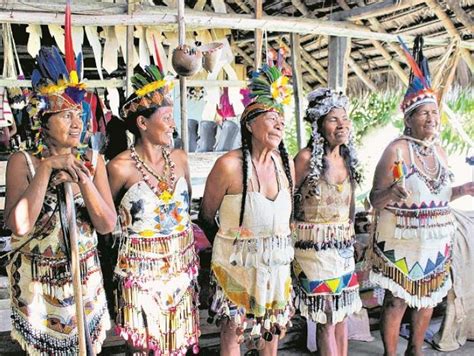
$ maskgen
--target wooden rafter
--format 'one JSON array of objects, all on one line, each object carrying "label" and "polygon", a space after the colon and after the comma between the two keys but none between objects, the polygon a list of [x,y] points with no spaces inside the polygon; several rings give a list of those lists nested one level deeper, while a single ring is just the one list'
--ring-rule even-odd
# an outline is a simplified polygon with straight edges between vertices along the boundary
[{"label": "wooden rafter", "polygon": [[300,12],[304,15],[302,16],[307,16],[309,13],[309,11],[307,7],[303,1],[299,0],[291,0],[292,5]]},{"label": "wooden rafter", "polygon": [[[399,63],[394,60],[391,55],[383,46],[380,42],[375,40],[371,40],[371,44],[377,49],[387,62],[391,66],[402,82],[406,85],[408,84],[408,77],[403,70],[399,64]],[[338,4],[345,10],[349,10],[350,9],[345,0],[337,0]],[[356,24],[363,25],[363,22],[357,19]],[[371,84],[367,84],[366,79],[360,79],[370,87],[371,87]],[[359,67],[360,73],[364,73]],[[358,73],[355,69],[356,75]],[[354,65],[356,63],[353,61]]]},{"label": "wooden rafter", "polygon": [[377,87],[364,71],[364,70],[360,68],[358,64],[349,56],[347,59],[349,67],[350,67],[363,83],[367,85],[371,90],[375,92],[377,89]]},{"label": "wooden rafter", "polygon": [[[280,16],[264,16],[260,19],[255,19],[252,15],[242,14],[223,14],[207,11],[197,11],[190,9],[186,11],[186,25],[187,29],[218,28],[224,28],[254,31],[257,28],[269,31],[307,34],[311,33],[325,35],[366,39],[375,39],[390,42],[398,42],[396,35],[372,31],[368,28],[341,21],[328,21],[306,18],[295,18]],[[132,16],[121,10],[121,6],[117,5],[118,9],[114,9],[112,14],[99,11],[92,13],[88,7],[81,3],[73,6],[75,12],[74,21],[77,26],[92,25],[108,26],[117,25],[150,25],[159,26],[164,30],[176,30],[176,14],[166,7],[156,6],[140,5]],[[64,11],[56,6],[53,11],[50,3],[42,5],[43,11],[34,13],[30,10],[18,10],[25,9],[25,5],[20,3],[9,3],[10,10],[0,10],[0,22],[23,24],[62,24],[63,20],[57,13]],[[446,45],[450,40],[446,38],[426,38],[425,43],[429,45]],[[474,49],[474,43],[461,41],[460,46],[465,48]],[[406,42],[412,42],[414,38],[406,36]],[[111,5],[104,3],[96,3],[95,8],[99,8],[99,4]],[[82,9],[82,13],[78,13],[76,6]]]},{"label": "wooden rafter", "polygon": [[[426,0],[426,3],[433,11],[443,24],[450,36],[460,41],[460,35],[453,23],[449,17],[439,3],[435,0]],[[461,48],[460,51],[461,56],[466,63],[469,67],[472,73],[474,71],[474,60],[473,60],[470,52],[466,48]]]},{"label": "wooden rafter", "polygon": [[342,11],[335,13],[332,18],[341,20],[345,19],[349,21],[355,21],[374,17],[381,16],[388,13],[401,10],[412,7],[424,2],[423,0],[406,0],[402,1],[396,0],[385,0],[385,1],[372,4],[361,7],[357,7],[350,9],[346,9]]},{"label": "wooden rafter", "polygon": [[461,23],[465,24],[464,25],[470,33],[474,33],[474,22],[471,16],[470,16],[466,13],[462,7],[459,2],[459,0],[447,0],[447,4],[448,6],[454,13]]}]

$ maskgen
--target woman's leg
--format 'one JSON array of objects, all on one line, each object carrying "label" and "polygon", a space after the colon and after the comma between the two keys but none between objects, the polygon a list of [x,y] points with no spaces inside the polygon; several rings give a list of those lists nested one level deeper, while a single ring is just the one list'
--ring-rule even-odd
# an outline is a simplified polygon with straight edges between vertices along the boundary
[{"label": "woman's leg", "polygon": [[240,356],[240,345],[238,342],[238,337],[236,334],[236,324],[228,319],[222,321],[220,337],[221,341],[221,345],[220,354],[222,356]]},{"label": "woman's leg", "polygon": [[414,309],[412,310],[411,321],[411,328],[410,337],[406,352],[405,354],[414,356],[423,355],[422,351],[422,347],[424,342],[424,337],[432,316],[433,308],[423,308],[418,310]]},{"label": "woman's leg", "polygon": [[321,324],[317,323],[317,338],[318,354],[324,356],[328,355],[329,356],[338,355],[338,346],[336,340],[335,333],[335,329],[336,329],[335,325],[329,323],[325,324]]},{"label": "woman's leg", "polygon": [[259,355],[262,356],[275,356],[277,355],[278,345],[278,339],[279,341],[278,335],[273,335],[272,341],[269,342],[265,341],[265,346],[263,350],[259,351]]},{"label": "woman's leg", "polygon": [[397,346],[399,338],[400,324],[407,306],[404,300],[393,296],[390,291],[386,290],[385,295],[381,318],[381,333],[385,351],[384,356],[395,356],[397,351]]},{"label": "woman's leg", "polygon": [[335,338],[337,346],[338,354],[340,356],[346,356],[348,353],[348,331],[347,320],[346,318],[341,322],[337,323],[335,326]]}]

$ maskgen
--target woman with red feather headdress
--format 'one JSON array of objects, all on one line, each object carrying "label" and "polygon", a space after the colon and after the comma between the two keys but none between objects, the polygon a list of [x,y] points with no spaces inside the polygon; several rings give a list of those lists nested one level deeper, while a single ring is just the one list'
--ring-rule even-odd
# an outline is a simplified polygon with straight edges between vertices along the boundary
[{"label": "woman with red feather headdress", "polygon": [[[77,236],[86,334],[89,338],[90,353],[99,353],[110,321],[97,250],[97,232],[103,234],[111,232],[115,226],[116,215],[106,173],[104,162],[100,156],[86,149],[81,142],[86,130],[84,104],[85,87],[80,78],[81,71],[74,60],[70,33],[70,11],[68,3],[66,14],[66,64],[56,47],[42,48],[37,58],[38,69],[33,72],[32,79],[34,95],[29,104],[29,112],[32,118],[32,131],[36,132],[34,152],[21,151],[14,154],[9,159],[6,176],[5,222],[13,232],[11,242],[13,250],[8,268],[10,287],[12,315],[12,336],[29,355],[65,355],[78,354],[78,317],[76,313],[76,291],[73,287],[69,240],[69,225],[71,206],[76,212]],[[74,201],[66,201],[62,182],[71,184],[74,195]]]},{"label": "woman with red feather headdress", "polygon": [[[404,116],[405,129],[404,134],[389,144],[385,150],[377,166],[370,198],[372,205],[376,208],[375,226],[369,258],[371,265],[370,281],[386,289],[381,322],[381,331],[386,355],[396,355],[401,320],[407,307],[412,308],[410,336],[406,355],[421,355],[424,336],[430,321],[433,309],[446,295],[451,286],[450,269],[452,240],[455,232],[454,219],[448,202],[467,194],[474,195],[474,186],[472,182],[456,187],[451,187],[451,174],[448,168],[447,156],[438,139],[440,128],[440,115],[437,95],[431,84],[427,61],[422,52],[422,37],[416,37],[412,56],[403,42],[400,40],[411,69],[409,85],[401,106]],[[407,163],[406,173],[403,169],[393,169],[394,161],[397,167],[402,161]]]}]

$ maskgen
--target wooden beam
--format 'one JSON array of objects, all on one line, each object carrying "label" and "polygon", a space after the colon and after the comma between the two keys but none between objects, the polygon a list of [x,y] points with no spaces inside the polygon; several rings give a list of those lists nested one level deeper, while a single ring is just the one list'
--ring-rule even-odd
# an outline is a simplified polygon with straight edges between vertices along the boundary
[{"label": "wooden beam", "polygon": [[304,16],[307,16],[309,13],[309,11],[304,2],[300,0],[291,0],[291,4]]},{"label": "wooden beam", "polygon": [[292,68],[293,74],[293,91],[295,103],[296,135],[297,139],[298,149],[301,150],[304,144],[303,141],[305,139],[305,135],[303,119],[304,113],[302,98],[303,97],[302,88],[302,84],[303,80],[301,74],[301,66],[300,45],[300,41],[299,34],[292,33],[290,42],[292,50],[291,53]]},{"label": "wooden beam", "polygon": [[[126,40],[127,40],[126,47],[126,93],[127,97],[131,95],[133,90],[131,79],[133,77],[134,71],[134,25],[127,25]],[[129,15],[133,15],[134,7],[134,3],[132,0],[128,0],[128,6],[127,11]]]},{"label": "wooden beam", "polygon": [[402,1],[396,0],[387,0],[375,3],[361,7],[357,7],[343,11],[333,13],[331,17],[332,20],[342,20],[355,21],[388,14],[389,13],[409,8],[424,2],[423,0],[406,0]]},{"label": "wooden beam", "polygon": [[[393,59],[391,55],[383,46],[379,41],[375,40],[371,40],[371,44],[376,48],[388,63],[393,69],[400,79],[407,86],[409,81],[408,77],[403,70],[399,64]],[[350,9],[345,0],[337,0],[338,4],[345,10],[350,10]],[[363,21],[357,20],[354,22],[359,25],[364,25]],[[363,71],[360,73],[364,73]]]},{"label": "wooden beam", "polygon": [[347,58],[347,62],[349,66],[354,72],[368,88],[372,91],[377,91],[377,87],[376,86],[373,82],[367,75],[358,65],[350,56]]},{"label": "wooden beam", "polygon": [[240,0],[235,0],[235,2],[245,13],[250,14],[252,11],[246,4],[244,1]]},{"label": "wooden beam", "polygon": [[[453,23],[449,17],[439,3],[435,0],[426,0],[426,3],[432,11],[433,11],[443,24],[450,36],[457,40],[460,40],[460,35],[457,30]],[[461,56],[468,66],[473,73],[474,71],[474,61],[469,50],[461,47],[460,52]]]},{"label": "wooden beam", "polygon": [[[309,53],[302,47],[301,48],[300,52],[305,62],[309,64],[309,66],[305,66],[304,61],[302,65],[306,67],[304,68],[323,85],[327,85],[327,72],[325,68]],[[282,41],[283,48],[289,52],[293,51],[286,43]],[[316,73],[315,69],[318,71]]]},{"label": "wooden beam", "polygon": [[243,50],[235,44],[233,44],[232,47],[233,51],[237,52],[237,54],[241,56],[250,66],[254,66],[254,62],[252,58]]},{"label": "wooden beam", "polygon": [[[254,66],[255,70],[257,70],[261,67],[263,46],[263,30],[257,27],[256,26],[254,34],[255,42],[255,47],[254,54],[255,52],[254,62]],[[263,7],[262,0],[255,0],[255,19],[261,19],[263,14]]]},{"label": "wooden beam", "polygon": [[[260,19],[255,19],[252,15],[238,14],[222,14],[206,11],[197,11],[189,9],[186,13],[186,25],[189,30],[196,29],[226,28],[253,31],[257,28],[269,31],[308,34],[319,34],[328,36],[349,37],[365,39],[374,39],[389,42],[398,42],[397,35],[391,34],[374,32],[363,26],[359,26],[346,22],[304,18],[293,18],[281,16],[264,16]],[[175,13],[168,7],[142,5],[135,10],[133,16],[125,13],[117,14],[104,14],[99,11],[92,14],[74,14],[74,26],[81,26],[90,25],[101,26],[128,25],[145,25],[159,26],[163,30],[175,30],[177,26]],[[57,14],[62,11],[46,11],[37,12],[16,10],[17,3],[8,4],[9,10],[0,10],[0,23],[35,24],[63,24],[63,18]],[[435,38],[427,37],[424,42],[428,45],[446,45],[450,42],[449,38]],[[461,41],[460,46],[464,48],[474,49],[474,42]],[[415,39],[411,36],[405,36],[405,40],[410,43]]]},{"label": "wooden beam", "polygon": [[[181,128],[181,134],[182,146],[183,150],[187,153],[189,150],[188,127],[187,106],[187,92],[186,77],[179,75],[180,101]],[[178,0],[178,33],[179,37],[178,42],[179,46],[183,46],[185,43],[186,30],[185,25],[185,0]]]},{"label": "wooden beam", "polygon": [[328,70],[328,86],[333,89],[339,91],[345,92],[347,85],[347,59],[349,58],[350,50],[350,39],[347,38],[335,37],[330,36],[329,41]]},{"label": "wooden beam", "polygon": [[448,6],[453,12],[456,16],[457,19],[466,26],[467,30],[471,33],[474,33],[474,21],[473,21],[471,16],[465,12],[460,3],[459,0],[448,0],[446,1]]}]

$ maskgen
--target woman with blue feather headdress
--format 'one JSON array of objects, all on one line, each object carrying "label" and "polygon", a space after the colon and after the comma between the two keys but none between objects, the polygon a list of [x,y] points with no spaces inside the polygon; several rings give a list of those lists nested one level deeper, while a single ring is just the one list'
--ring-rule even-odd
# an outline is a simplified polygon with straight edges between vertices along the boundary
[{"label": "woman with blue feather headdress", "polygon": [[[9,159],[6,176],[5,222],[13,233],[11,242],[13,250],[8,268],[12,314],[12,336],[29,355],[63,355],[78,354],[78,321],[70,261],[70,247],[68,243],[69,212],[74,208],[76,215],[79,259],[86,330],[90,340],[90,353],[99,353],[110,323],[97,249],[97,232],[102,234],[109,233],[115,226],[116,216],[103,159],[99,156],[85,149],[81,142],[87,126],[84,121],[87,117],[84,107],[85,84],[80,80],[81,66],[76,64],[73,57],[70,22],[69,4],[66,13],[66,63],[56,47],[41,49],[37,57],[37,67],[32,76],[34,96],[30,100],[28,109],[31,119],[31,129],[35,134],[35,147],[33,151],[21,151],[13,154]],[[71,184],[74,195],[73,201],[66,201],[62,182]],[[81,63],[80,55],[77,64]]]}]

